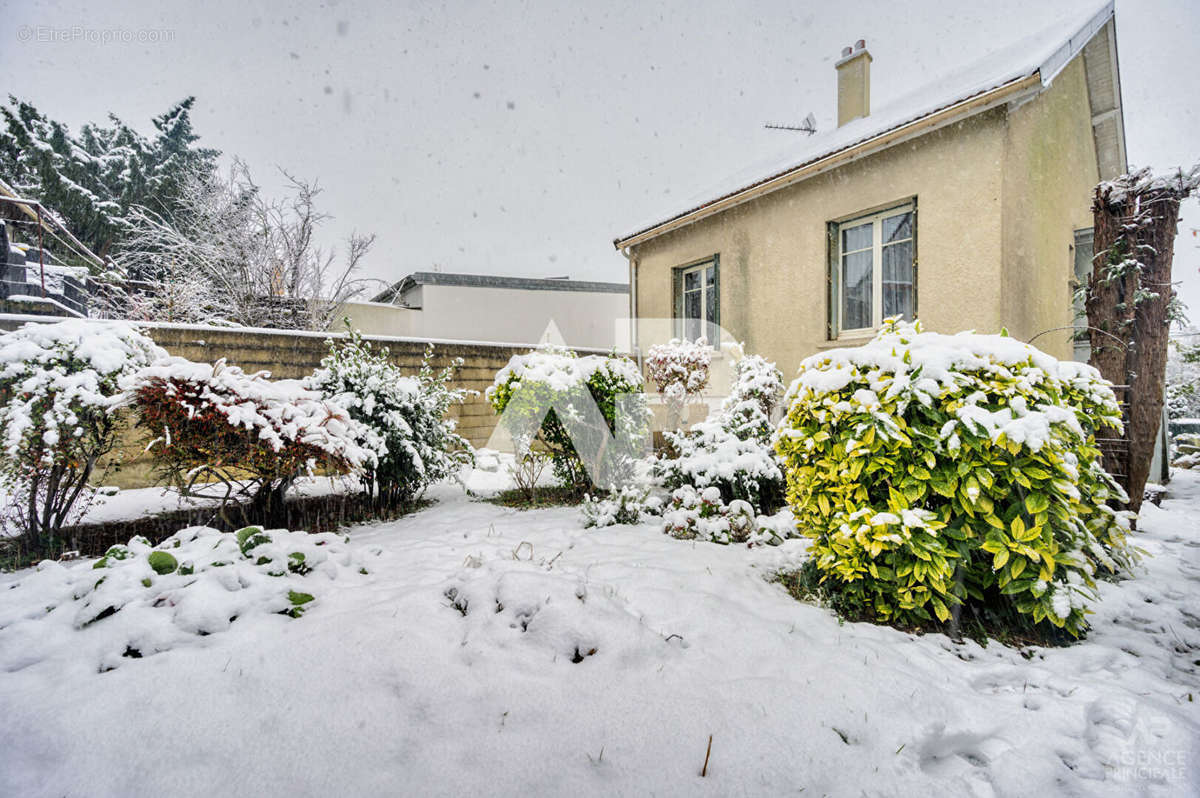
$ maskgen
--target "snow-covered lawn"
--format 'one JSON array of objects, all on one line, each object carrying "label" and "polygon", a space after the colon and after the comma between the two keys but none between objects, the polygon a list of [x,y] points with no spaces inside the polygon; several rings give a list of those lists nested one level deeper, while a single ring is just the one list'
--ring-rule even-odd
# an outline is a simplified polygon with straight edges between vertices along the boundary
[{"label": "snow-covered lawn", "polygon": [[[355,564],[332,579],[319,569],[302,578],[316,597],[301,618],[248,613],[222,631],[186,638],[169,650],[137,659],[119,657],[129,642],[116,616],[75,631],[53,613],[0,628],[0,794],[7,795],[772,795],[1196,795],[1200,780],[1200,476],[1180,472],[1162,509],[1146,506],[1137,542],[1151,554],[1138,580],[1104,586],[1090,638],[1072,647],[1025,651],[839,622],[828,611],[794,601],[767,575],[803,558],[804,542],[754,550],[672,540],[650,525],[583,530],[575,508],[522,512],[468,499],[456,488],[439,487],[435,506],[397,522],[354,528],[347,546]],[[0,576],[0,617],[61,598],[13,586],[31,578],[29,571]],[[700,775],[711,734],[707,777]]]}]

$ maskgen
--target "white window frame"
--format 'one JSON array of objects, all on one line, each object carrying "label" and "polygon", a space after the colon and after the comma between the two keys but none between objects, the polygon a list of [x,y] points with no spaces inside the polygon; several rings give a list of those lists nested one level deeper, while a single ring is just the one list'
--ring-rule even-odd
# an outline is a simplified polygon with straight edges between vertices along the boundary
[{"label": "white window frame", "polygon": [[[681,306],[685,314],[687,305],[686,301],[687,291],[686,287],[687,275],[697,272],[700,276],[700,320],[702,327],[701,337],[707,338],[707,333],[710,327],[716,323],[709,316],[708,296],[709,288],[705,273],[709,270],[713,270],[715,283],[718,266],[714,258],[690,266],[679,269],[679,289],[681,293]],[[688,339],[687,327],[689,319],[685,315],[681,315],[679,322],[679,339]],[[719,286],[714,285],[718,292],[717,300],[719,304]],[[710,345],[716,346],[719,342],[708,341]]]},{"label": "white window frame", "polygon": [[[882,270],[883,260],[882,223],[884,219],[906,212],[913,214],[913,226],[910,239],[913,243],[913,307],[916,305],[915,252],[916,228],[915,204],[910,201],[887,209],[837,222],[836,252],[838,319],[844,323],[845,295],[846,289],[842,249],[843,231],[849,228],[858,227],[868,223],[872,224],[871,326],[855,328],[839,328],[837,338],[861,337],[874,332],[882,325],[883,317],[882,312],[883,290]],[[867,250],[854,250],[858,252]]]}]

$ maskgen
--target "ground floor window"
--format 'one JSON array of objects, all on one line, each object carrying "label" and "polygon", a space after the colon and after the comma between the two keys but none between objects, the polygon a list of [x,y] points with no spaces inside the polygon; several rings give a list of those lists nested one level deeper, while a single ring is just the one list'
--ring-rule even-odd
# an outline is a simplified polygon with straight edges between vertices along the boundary
[{"label": "ground floor window", "polygon": [[720,321],[719,258],[715,256],[705,261],[674,269],[676,335],[687,340],[694,341],[703,337],[716,346],[719,342],[718,328]]},{"label": "ground floor window", "polygon": [[830,249],[830,338],[841,335],[868,332],[879,327],[885,317],[900,316],[912,320],[916,309],[916,275],[915,264],[916,214],[915,203],[909,202],[889,209],[829,225]]}]

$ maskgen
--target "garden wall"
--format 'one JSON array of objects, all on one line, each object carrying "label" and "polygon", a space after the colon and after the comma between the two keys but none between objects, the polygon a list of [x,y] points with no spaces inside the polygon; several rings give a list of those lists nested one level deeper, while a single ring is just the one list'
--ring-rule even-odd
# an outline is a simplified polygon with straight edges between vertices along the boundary
[{"label": "garden wall", "polygon": [[[276,378],[300,378],[312,373],[328,350],[325,340],[342,336],[323,333],[236,328],[232,329],[194,325],[149,323],[139,326],[169,353],[195,361],[211,362],[220,358],[249,372],[268,370]],[[512,355],[529,351],[530,346],[367,336],[375,347],[388,347],[392,360],[408,373],[418,373],[426,346],[431,342],[434,347],[433,366],[439,370],[458,358],[465,360],[454,381],[455,386],[477,391],[478,395],[451,412],[458,419],[460,432],[476,447],[485,446],[498,420],[482,394]],[[143,487],[153,484],[148,461],[143,452],[144,443],[130,431],[122,436],[119,471],[111,469],[100,481],[122,487]],[[50,322],[60,320],[52,317],[0,314],[0,331],[12,330],[29,321]]]}]

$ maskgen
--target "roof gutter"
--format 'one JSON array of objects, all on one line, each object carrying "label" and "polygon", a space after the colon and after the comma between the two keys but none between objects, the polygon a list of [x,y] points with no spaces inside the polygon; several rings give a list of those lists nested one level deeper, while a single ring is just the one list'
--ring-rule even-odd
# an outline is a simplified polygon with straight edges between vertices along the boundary
[{"label": "roof gutter", "polygon": [[1043,85],[1039,70],[1023,78],[1018,78],[1000,86],[948,106],[940,110],[755,184],[696,209],[622,239],[615,239],[614,246],[619,250],[635,246],[776,190],[838,167],[886,148],[960,120],[964,117],[982,112],[1017,99],[1041,89]]}]

